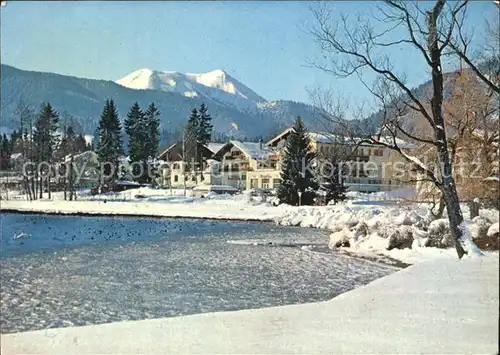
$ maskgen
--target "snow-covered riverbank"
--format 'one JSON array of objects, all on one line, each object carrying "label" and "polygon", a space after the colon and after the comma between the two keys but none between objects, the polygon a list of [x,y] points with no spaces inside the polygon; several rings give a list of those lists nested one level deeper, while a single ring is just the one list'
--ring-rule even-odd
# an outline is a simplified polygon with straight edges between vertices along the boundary
[{"label": "snow-covered riverbank", "polygon": [[221,353],[260,354],[282,353],[369,354],[414,354],[418,353],[493,354],[498,353],[499,266],[498,253],[482,257],[459,259],[451,257],[443,257],[420,263],[324,302],[232,312],[210,313],[182,317],[115,323],[93,326],[63,328],[13,334],[1,335],[1,351],[5,354],[33,353],[40,354],[69,353],[75,354],[90,353],[112,354],[121,353]]},{"label": "snow-covered riverbank", "polygon": [[238,220],[271,221],[282,214],[286,206],[275,207],[247,194],[243,194],[235,196],[223,195],[212,195],[206,198],[200,198],[185,196],[182,190],[159,190],[147,188],[141,188],[117,193],[92,196],[87,193],[80,194],[77,201],[63,201],[61,193],[55,193],[52,200],[45,199],[33,201],[27,201],[19,199],[1,200],[1,210],[7,210],[25,212],[61,214],[139,216],[166,217],[203,218],[209,219]]}]

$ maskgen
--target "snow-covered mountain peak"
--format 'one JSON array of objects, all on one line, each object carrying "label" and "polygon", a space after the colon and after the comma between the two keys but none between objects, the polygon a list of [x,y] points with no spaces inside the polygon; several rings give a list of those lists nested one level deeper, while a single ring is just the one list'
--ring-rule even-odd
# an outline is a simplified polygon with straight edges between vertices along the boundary
[{"label": "snow-covered mountain peak", "polygon": [[115,82],[118,84],[128,88],[139,90],[156,90],[172,92],[181,94],[187,97],[206,97],[215,100],[220,103],[241,109],[255,109],[259,103],[266,102],[266,100],[223,70],[218,69],[204,73],[187,73],[185,74],[173,71],[160,71],[144,68],[133,72]]}]

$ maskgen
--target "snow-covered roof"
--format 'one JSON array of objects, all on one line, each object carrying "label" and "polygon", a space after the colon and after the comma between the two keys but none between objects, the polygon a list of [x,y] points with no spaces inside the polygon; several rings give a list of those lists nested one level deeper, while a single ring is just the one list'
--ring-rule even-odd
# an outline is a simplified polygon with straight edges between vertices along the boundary
[{"label": "snow-covered roof", "polygon": [[310,140],[319,143],[331,144],[332,143],[353,144],[353,139],[347,137],[321,132],[309,132],[309,136]]},{"label": "snow-covered roof", "polygon": [[[401,148],[406,149],[417,148],[417,146],[416,145],[403,140],[404,139],[396,138],[395,140],[398,147]],[[381,138],[377,140],[380,142],[386,144],[393,145],[394,141],[393,137],[385,136],[387,137],[379,137]],[[372,139],[376,139],[374,136]]]},{"label": "snow-covered roof", "polygon": [[208,142],[207,147],[211,152],[215,154],[216,153],[226,144],[224,143],[209,143]]},{"label": "snow-covered roof", "polygon": [[268,145],[268,146],[273,144],[277,141],[281,140],[284,136],[293,131],[293,129],[292,127],[287,129],[277,136],[273,138],[265,144]]},{"label": "snow-covered roof", "polygon": [[13,153],[15,154],[11,154],[11,160],[16,160],[22,157],[22,153]]},{"label": "snow-covered roof", "polygon": [[[98,154],[93,151],[89,150],[83,152],[79,154],[73,155],[73,160],[76,161],[82,161],[93,162],[97,163],[98,161]],[[64,156],[64,161],[70,162],[71,158],[71,154]]]},{"label": "snow-covered roof", "polygon": [[159,155],[158,157],[162,157],[166,154],[173,148],[178,144],[176,143],[175,143],[171,145],[167,148],[160,154]]},{"label": "snow-covered roof", "polygon": [[243,142],[232,140],[229,142],[232,144],[244,153],[244,154],[253,159],[260,160],[267,160],[272,155],[276,154],[274,150],[262,143],[250,142]]}]

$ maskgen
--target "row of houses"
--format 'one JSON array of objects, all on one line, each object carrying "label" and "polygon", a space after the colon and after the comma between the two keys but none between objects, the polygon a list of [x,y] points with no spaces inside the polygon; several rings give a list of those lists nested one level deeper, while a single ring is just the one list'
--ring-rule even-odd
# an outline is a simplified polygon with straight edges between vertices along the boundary
[{"label": "row of houses", "polygon": [[[256,189],[275,189],[281,184],[281,164],[286,140],[292,131],[291,127],[266,143],[244,142],[236,140],[231,140],[225,144],[211,143],[206,146],[199,145],[198,149],[201,153],[204,163],[202,167],[195,167],[192,163],[183,161],[182,143],[174,144],[161,153],[158,158],[167,163],[162,170],[160,181],[162,185],[175,188],[190,187],[202,185],[221,185],[230,186],[241,190]],[[406,161],[397,153],[387,148],[364,143],[359,145],[351,140],[345,139],[340,140],[328,134],[310,132],[309,136],[311,143],[311,150],[315,152],[318,157],[326,161],[341,150],[343,156],[350,156],[345,163],[347,168],[344,174],[344,183],[351,191],[370,192],[385,191],[400,188],[406,183],[409,170]],[[413,146],[401,141],[397,143],[401,148],[409,149]]]},{"label": "row of houses", "polygon": [[[286,140],[292,131],[291,127],[267,142],[246,142],[231,140],[225,143],[210,143],[205,146],[200,144],[197,148],[203,159],[203,166],[195,167],[182,159],[184,155],[182,143],[173,144],[157,156],[158,161],[165,163],[161,165],[160,175],[156,182],[161,186],[177,188],[213,185],[230,186],[238,190],[259,189],[276,189],[281,183],[282,161]],[[397,153],[387,148],[364,143],[359,145],[351,140],[317,132],[310,132],[311,150],[315,152],[320,161],[327,161],[335,155],[349,156],[346,162],[347,168],[343,175],[344,183],[351,191],[370,192],[386,191],[402,187],[408,179],[409,168],[407,162]],[[78,187],[93,187],[99,180],[99,162],[96,152],[88,151],[74,156],[74,162],[84,174],[78,179]],[[12,154],[12,173],[21,171],[22,161],[21,154]],[[397,145],[406,149],[412,149],[412,146],[400,140]],[[119,162],[127,171],[128,159],[124,157]],[[11,184],[16,183],[15,176],[4,178]],[[129,176],[122,177],[120,169],[119,176],[126,179],[133,179]]]}]

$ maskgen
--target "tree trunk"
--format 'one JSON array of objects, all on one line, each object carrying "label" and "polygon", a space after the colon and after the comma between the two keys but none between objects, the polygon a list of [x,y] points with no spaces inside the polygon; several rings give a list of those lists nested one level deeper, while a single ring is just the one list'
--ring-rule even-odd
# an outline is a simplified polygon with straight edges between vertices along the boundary
[{"label": "tree trunk", "polygon": [[35,185],[35,178],[31,177],[31,185],[32,199],[36,201],[37,193]]},{"label": "tree trunk", "polygon": [[474,200],[469,202],[470,218],[471,219],[475,218],[475,217],[479,216],[479,212],[480,206],[478,202]]},{"label": "tree trunk", "polygon": [[64,200],[67,200],[67,181],[66,177],[63,178],[64,194]]},{"label": "tree trunk", "polygon": [[433,124],[439,165],[443,183],[439,184],[446,205],[451,233],[455,242],[455,248],[460,259],[467,253],[464,249],[463,233],[460,227],[463,221],[463,215],[461,209],[454,179],[452,173],[452,163],[448,149],[447,140],[443,115],[443,94],[444,90],[441,57],[442,55],[438,40],[439,33],[438,24],[438,20],[445,5],[445,0],[438,0],[432,10],[427,12],[427,22],[429,30],[428,39],[428,49],[430,56],[432,72],[432,79],[433,91],[431,102]]},{"label": "tree trunk", "polygon": [[50,201],[51,198],[51,168],[49,168],[49,171],[47,177],[47,181],[48,197]]},{"label": "tree trunk", "polygon": [[39,178],[39,199],[42,199],[43,197],[43,184],[44,178],[43,180],[43,175],[41,174]]},{"label": "tree trunk", "polygon": [[451,234],[455,242],[455,247],[459,258],[461,259],[466,253],[463,246],[463,232],[460,228],[464,220],[455,186],[456,185],[445,184],[442,188],[443,197],[446,205]]},{"label": "tree trunk", "polygon": [[69,193],[70,193],[69,197],[70,201],[73,201],[73,193],[74,195],[73,189],[74,191],[73,184],[73,156],[72,154],[70,159],[69,174]]}]

